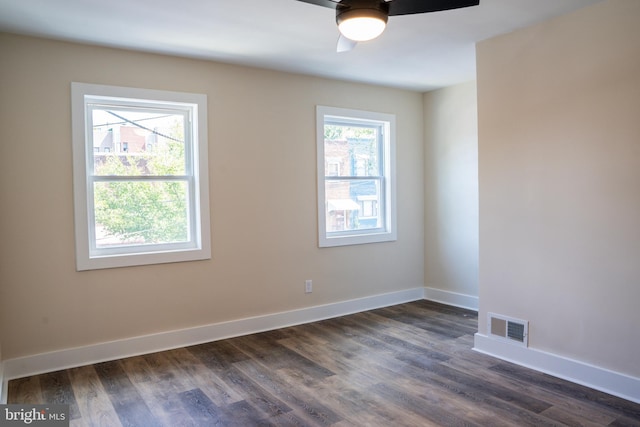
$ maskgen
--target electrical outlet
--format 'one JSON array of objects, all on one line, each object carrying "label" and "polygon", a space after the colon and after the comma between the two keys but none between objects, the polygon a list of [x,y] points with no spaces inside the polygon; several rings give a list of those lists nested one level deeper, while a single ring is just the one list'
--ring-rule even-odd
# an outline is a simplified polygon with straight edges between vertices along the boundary
[{"label": "electrical outlet", "polygon": [[305,293],[312,293],[312,280],[305,280]]}]

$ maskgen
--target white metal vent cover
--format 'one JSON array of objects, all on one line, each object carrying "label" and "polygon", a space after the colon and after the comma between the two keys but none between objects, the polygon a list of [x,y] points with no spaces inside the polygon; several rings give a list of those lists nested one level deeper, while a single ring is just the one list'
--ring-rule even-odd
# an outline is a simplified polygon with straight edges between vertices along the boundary
[{"label": "white metal vent cover", "polygon": [[493,313],[488,313],[488,331],[490,336],[496,338],[504,340],[524,347],[528,347],[528,321],[509,317]]}]

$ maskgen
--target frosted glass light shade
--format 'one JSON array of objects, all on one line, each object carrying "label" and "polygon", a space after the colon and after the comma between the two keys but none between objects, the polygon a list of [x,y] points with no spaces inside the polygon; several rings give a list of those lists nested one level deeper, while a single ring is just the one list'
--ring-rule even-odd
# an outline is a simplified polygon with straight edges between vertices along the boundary
[{"label": "frosted glass light shade", "polygon": [[384,31],[386,24],[384,21],[376,17],[355,17],[342,21],[338,26],[339,30],[343,36],[354,41],[366,41],[371,40],[379,36]]},{"label": "frosted glass light shade", "polygon": [[345,10],[337,9],[336,19],[340,33],[345,37],[351,40],[359,42],[371,40],[377,37],[384,31],[388,17],[388,11],[380,8],[352,8]]}]

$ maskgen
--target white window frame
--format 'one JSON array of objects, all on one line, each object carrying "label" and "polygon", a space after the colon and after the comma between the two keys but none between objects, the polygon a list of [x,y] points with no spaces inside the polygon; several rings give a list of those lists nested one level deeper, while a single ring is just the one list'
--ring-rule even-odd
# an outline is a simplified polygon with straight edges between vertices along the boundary
[{"label": "white window frame", "polygon": [[[189,93],[122,87],[72,82],[71,87],[74,202],[76,253],[76,267],[77,271],[132,266],[211,259],[208,172],[207,95]],[[132,245],[106,249],[97,249],[95,243],[95,230],[93,224],[93,178],[90,174],[93,152],[92,130],[86,125],[91,122],[88,117],[89,104],[103,102],[119,106],[135,106],[145,108],[163,106],[182,111],[190,117],[193,124],[186,133],[192,132],[192,138],[187,138],[185,150],[186,164],[185,179],[189,181],[189,215],[190,237],[188,242],[151,245]]]},{"label": "white window frame", "polygon": [[[395,115],[391,114],[324,106],[316,106],[317,179],[318,213],[318,229],[319,247],[330,247],[396,241],[397,237],[396,206],[396,183],[395,160],[396,154],[395,139]],[[327,180],[338,178],[325,176],[324,129],[326,119],[332,121],[337,120],[356,125],[379,124],[383,125],[383,143],[380,150],[382,171],[381,206],[377,206],[382,217],[381,228],[358,230],[350,230],[331,232],[326,231],[328,203],[325,196],[325,184]]]}]

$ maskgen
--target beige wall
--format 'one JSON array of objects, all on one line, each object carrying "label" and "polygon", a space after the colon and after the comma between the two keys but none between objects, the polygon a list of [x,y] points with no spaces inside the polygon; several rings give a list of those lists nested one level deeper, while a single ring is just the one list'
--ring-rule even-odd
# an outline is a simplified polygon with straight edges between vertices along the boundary
[{"label": "beige wall", "polygon": [[[418,93],[201,61],[56,42],[4,34],[0,36],[0,202],[0,283],[3,291],[0,306],[0,332],[4,359],[124,338],[312,306],[424,286],[423,114],[422,95]],[[71,81],[204,93],[209,96],[209,151],[213,260],[83,272],[75,272],[74,251],[70,111],[70,85]],[[317,247],[315,109],[317,104],[397,114],[397,172],[399,237],[397,242],[322,249]],[[304,279],[314,280],[314,294],[304,295]]]},{"label": "beige wall", "polygon": [[486,333],[486,315],[488,311],[530,320],[530,347],[640,377],[640,314],[640,107],[640,2],[636,0],[610,0],[514,33],[481,42],[477,47],[479,120],[480,268],[480,333]]},{"label": "beige wall", "polygon": [[425,283],[427,287],[478,297],[478,143],[476,82],[469,82],[424,94],[425,118]]}]

